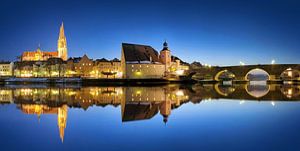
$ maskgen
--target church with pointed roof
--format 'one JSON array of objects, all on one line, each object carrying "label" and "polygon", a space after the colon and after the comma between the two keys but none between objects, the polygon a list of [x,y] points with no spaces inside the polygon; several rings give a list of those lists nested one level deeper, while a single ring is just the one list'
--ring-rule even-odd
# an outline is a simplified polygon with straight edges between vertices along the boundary
[{"label": "church with pointed roof", "polygon": [[63,22],[60,28],[60,29],[60,30],[57,47],[57,51],[50,52],[46,51],[42,51],[39,46],[36,51],[27,51],[23,52],[22,56],[21,57],[21,61],[45,61],[49,59],[50,58],[60,58],[65,61],[66,61],[68,57],[67,44],[66,38],[64,32],[64,27]]}]

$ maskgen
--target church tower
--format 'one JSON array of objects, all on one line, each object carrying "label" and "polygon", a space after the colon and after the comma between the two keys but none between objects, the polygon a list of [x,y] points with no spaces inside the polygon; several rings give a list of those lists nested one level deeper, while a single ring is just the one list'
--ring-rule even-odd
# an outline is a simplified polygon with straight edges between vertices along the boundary
[{"label": "church tower", "polygon": [[60,31],[58,41],[57,49],[58,53],[58,57],[64,59],[62,60],[66,61],[68,57],[67,50],[67,43],[66,38],[64,32],[64,27],[63,22],[60,28]]},{"label": "church tower", "polygon": [[168,47],[168,43],[165,41],[163,44],[163,48],[160,52],[160,59],[161,63],[162,63],[168,66],[171,64],[171,53]]}]

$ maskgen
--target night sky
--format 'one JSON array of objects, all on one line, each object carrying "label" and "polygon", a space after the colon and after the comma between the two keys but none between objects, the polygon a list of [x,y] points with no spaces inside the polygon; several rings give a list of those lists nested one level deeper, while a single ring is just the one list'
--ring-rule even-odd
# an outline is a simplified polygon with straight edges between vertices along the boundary
[{"label": "night sky", "polygon": [[148,1],[138,0],[75,1],[42,0],[38,1],[26,0],[1,0],[0,11],[0,44],[1,60],[13,60],[25,50],[35,50],[40,43],[42,50],[51,51],[56,51],[60,23],[64,22],[68,45],[69,56],[81,56],[86,53],[90,58],[100,58],[104,57],[109,59],[120,58],[122,42],[152,45],[158,51],[162,49],[162,44],[165,39],[168,41],[172,54],[188,62],[198,61],[214,65],[238,65],[240,61],[250,64],[259,64],[270,63],[273,58],[278,63],[299,63],[300,53],[300,2],[285,0],[280,1],[248,0],[209,0],[205,1],[195,0],[154,0]]}]

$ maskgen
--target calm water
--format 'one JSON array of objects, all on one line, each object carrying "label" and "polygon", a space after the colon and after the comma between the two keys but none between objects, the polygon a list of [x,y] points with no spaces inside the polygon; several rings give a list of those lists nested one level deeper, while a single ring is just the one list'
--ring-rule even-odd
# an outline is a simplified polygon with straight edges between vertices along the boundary
[{"label": "calm water", "polygon": [[271,150],[300,150],[300,86],[294,85],[236,85],[232,86],[210,85],[172,85],[153,87],[96,87],[62,86],[55,87],[28,85],[26,86],[6,86],[0,88],[0,122],[0,143],[2,151],[17,150],[101,150],[109,151],[114,150],[137,150],[141,151],[168,150]]}]

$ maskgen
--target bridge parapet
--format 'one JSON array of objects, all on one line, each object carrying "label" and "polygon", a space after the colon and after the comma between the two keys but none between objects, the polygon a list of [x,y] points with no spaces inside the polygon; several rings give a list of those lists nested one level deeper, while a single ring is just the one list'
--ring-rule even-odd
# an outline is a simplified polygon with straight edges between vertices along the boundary
[{"label": "bridge parapet", "polygon": [[[259,69],[265,71],[269,76],[269,80],[273,81],[276,80],[281,80],[282,78],[282,74],[287,70],[294,70],[300,73],[300,64],[274,64],[272,65],[255,65],[235,66],[213,67],[204,67],[195,69],[191,69],[191,71],[196,72],[195,77],[196,75],[198,79],[213,80],[219,81],[218,78],[222,72],[229,72],[233,74],[234,76],[234,80],[247,81],[247,75],[252,71],[256,69]],[[297,81],[298,79],[299,81],[300,77],[296,77]]]}]

